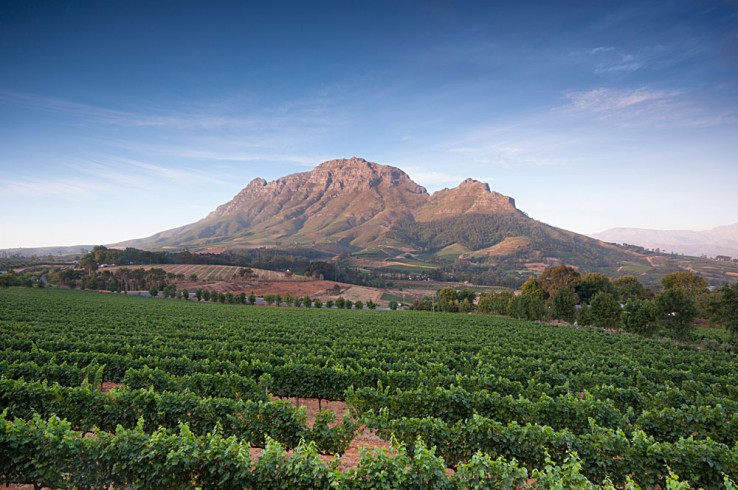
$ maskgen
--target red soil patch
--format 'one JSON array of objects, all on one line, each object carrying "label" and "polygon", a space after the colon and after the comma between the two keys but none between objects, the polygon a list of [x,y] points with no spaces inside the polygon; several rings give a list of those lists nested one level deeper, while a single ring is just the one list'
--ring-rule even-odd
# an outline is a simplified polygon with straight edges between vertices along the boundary
[{"label": "red soil patch", "polygon": [[104,393],[108,393],[110,390],[124,386],[123,383],[118,383],[106,381],[102,383],[101,387],[101,391]]},{"label": "red soil patch", "polygon": [[[340,464],[337,468],[342,471],[356,467],[360,460],[360,450],[367,451],[371,451],[379,449],[387,453],[391,450],[389,442],[381,439],[372,431],[363,426],[347,450],[340,458]],[[320,404],[323,410],[327,409],[333,411],[336,415],[336,423],[340,424],[347,409],[345,402],[341,401],[329,401],[323,400]],[[300,406],[306,408],[309,426],[314,423],[316,414],[319,412],[319,400],[310,398],[309,399],[299,398]],[[250,455],[252,461],[256,461],[263,450],[259,448],[251,448]],[[333,456],[321,455],[320,458],[326,464],[333,459]],[[296,405],[298,401],[294,398],[281,398]],[[280,397],[272,397],[277,401]],[[291,450],[286,454],[292,455]]]}]

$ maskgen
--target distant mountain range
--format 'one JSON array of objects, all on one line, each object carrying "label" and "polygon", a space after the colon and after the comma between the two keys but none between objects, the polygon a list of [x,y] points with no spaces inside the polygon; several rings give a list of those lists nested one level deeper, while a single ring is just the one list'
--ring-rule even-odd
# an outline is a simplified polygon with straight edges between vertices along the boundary
[{"label": "distant mountain range", "polygon": [[712,257],[725,256],[738,259],[738,223],[731,225],[718,227],[702,231],[676,230],[660,230],[629,228],[615,228],[591,235],[591,237],[608,242],[633,244],[650,249],[658,249],[663,252],[683,254],[698,257],[703,256]]}]

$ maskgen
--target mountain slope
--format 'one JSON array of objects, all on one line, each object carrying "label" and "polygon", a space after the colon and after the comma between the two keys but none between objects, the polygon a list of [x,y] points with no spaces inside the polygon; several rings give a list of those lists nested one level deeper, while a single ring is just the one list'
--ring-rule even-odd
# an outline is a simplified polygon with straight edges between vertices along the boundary
[{"label": "mountain slope", "polygon": [[659,249],[664,252],[671,252],[699,257],[703,255],[711,257],[721,256],[738,257],[738,223],[732,225],[718,227],[708,230],[700,231],[678,230],[658,230],[631,228],[613,228],[600,233],[589,235],[594,238],[613,243],[624,243],[636,245],[651,249]]},{"label": "mountain slope", "polygon": [[469,178],[454,188],[441,190],[431,195],[400,169],[374,163],[358,158],[325,161],[311,171],[289,175],[270,182],[255,178],[232,199],[196,223],[160,233],[151,237],[116,245],[143,248],[180,248],[205,249],[211,247],[237,248],[266,246],[284,248],[308,247],[334,253],[362,253],[363,264],[379,268],[383,265],[371,262],[372,250],[389,250],[389,255],[421,254],[425,260],[442,264],[468,265],[477,268],[502,267],[517,271],[536,270],[545,265],[565,263],[587,270],[609,268],[614,271],[620,262],[629,261],[648,266],[648,260],[638,253],[535,221],[516,208],[514,199],[490,190],[489,185]]},{"label": "mountain slope", "polygon": [[412,219],[412,211],[426,202],[429,197],[426,190],[412,181],[403,171],[393,167],[380,165],[357,158],[324,162],[310,172],[297,173],[267,183],[264,179],[255,179],[227,203],[219,207],[202,220],[190,225],[163,232],[148,238],[123,243],[131,246],[158,247],[255,246],[265,245],[286,247],[338,243],[349,249],[359,249],[370,245],[377,240],[397,221]]}]

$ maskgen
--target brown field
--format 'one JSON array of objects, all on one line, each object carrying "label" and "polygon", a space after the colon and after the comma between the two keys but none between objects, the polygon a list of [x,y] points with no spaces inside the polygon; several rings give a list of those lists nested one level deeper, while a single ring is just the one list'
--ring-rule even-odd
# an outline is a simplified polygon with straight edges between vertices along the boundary
[{"label": "brown field", "polygon": [[[331,299],[335,300],[339,295],[354,302],[358,300],[365,302],[370,300],[379,303],[384,290],[318,279],[277,271],[272,271],[252,268],[253,274],[257,277],[241,277],[238,272],[241,267],[232,266],[179,264],[181,265],[154,265],[144,266],[143,269],[159,268],[169,273],[183,275],[185,279],[176,279],[170,282],[177,285],[179,289],[187,289],[191,292],[199,288],[237,294],[243,292],[247,294],[253,293],[258,296],[273,294],[297,296],[308,296],[324,300]],[[114,266],[106,269],[113,270],[123,268],[123,266]],[[197,276],[196,282],[189,279],[193,273]],[[140,268],[134,265],[130,268]],[[337,284],[339,289],[334,289]]]}]

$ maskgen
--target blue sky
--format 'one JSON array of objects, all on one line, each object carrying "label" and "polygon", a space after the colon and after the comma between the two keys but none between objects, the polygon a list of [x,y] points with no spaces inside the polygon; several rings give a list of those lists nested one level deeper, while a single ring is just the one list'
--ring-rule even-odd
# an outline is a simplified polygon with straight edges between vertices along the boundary
[{"label": "blue sky", "polygon": [[430,191],[453,186],[468,177],[484,180],[495,190],[512,197],[531,217],[584,234],[618,226],[670,229],[705,229],[738,221],[738,5],[735,1],[395,2],[234,2],[176,1],[46,2],[5,0],[0,7],[0,248],[106,243],[145,236],[198,220],[258,176],[269,180],[308,169],[327,159],[355,156],[401,168]]}]

